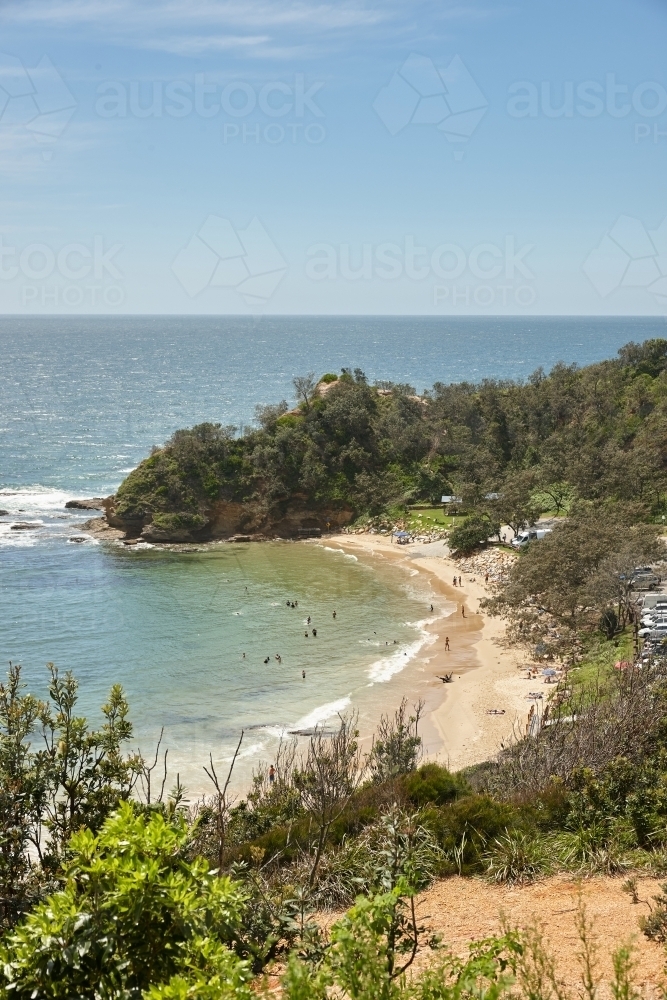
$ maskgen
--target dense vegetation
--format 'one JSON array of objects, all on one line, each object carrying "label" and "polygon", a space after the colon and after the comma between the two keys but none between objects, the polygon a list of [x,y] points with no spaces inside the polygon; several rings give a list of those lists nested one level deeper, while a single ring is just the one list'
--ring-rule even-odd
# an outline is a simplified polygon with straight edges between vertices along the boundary
[{"label": "dense vegetation", "polygon": [[[147,513],[164,526],[203,528],[212,502],[221,499],[267,505],[297,494],[314,503],[349,504],[357,514],[374,514],[412,499],[435,500],[444,492],[460,495],[468,515],[450,536],[464,552],[484,542],[502,523],[518,528],[547,510],[566,515],[548,536],[521,553],[489,599],[488,608],[509,621],[508,636],[542,658],[568,666],[539,727],[510,741],[495,759],[456,775],[421,758],[420,703],[383,718],[368,755],[362,755],[354,716],[341,718],[337,730],[281,744],[272,773],[260,766],[244,798],[236,802],[210,759],[211,794],[192,804],[178,781],[169,793],[164,749],[149,760],[128,750],[133,732],[123,691],[113,686],[98,729],[77,715],[77,681],[51,667],[48,701],[25,694],[17,665],[0,688],[0,998],[117,1000],[250,1000],[272,986],[262,977],[275,973],[287,1000],[429,1000],[568,999],[536,927],[472,945],[467,959],[456,959],[425,931],[416,914],[415,895],[437,877],[473,875],[512,885],[557,872],[622,874],[634,899],[637,873],[667,873],[667,653],[658,642],[642,660],[636,654],[634,566],[665,555],[658,532],[667,481],[667,340],[623,347],[618,359],[581,369],[562,366],[518,384],[438,385],[418,400],[410,386],[369,386],[362,372],[294,380],[300,406],[288,414],[286,402],[258,412],[260,428],[237,438],[233,429],[208,424],[178,433],[128,477],[118,493],[118,509],[129,517]],[[596,998],[590,922],[582,908],[578,915],[584,997]],[[642,926],[648,937],[667,942],[667,885]],[[634,998],[629,950],[614,955],[614,997]],[[327,932],[315,917],[320,910],[350,908]],[[434,952],[426,971],[414,972],[414,955],[429,948]]]},{"label": "dense vegetation", "polygon": [[[667,871],[667,671],[659,656],[649,668],[622,674],[605,668],[615,647],[602,641],[594,683],[572,677],[570,699],[552,726],[507,748],[496,761],[455,776],[436,764],[420,764],[419,704],[411,714],[405,703],[383,724],[369,756],[361,758],[354,718],[343,718],[333,737],[317,731],[304,748],[283,744],[272,781],[261,767],[246,798],[234,804],[212,766],[213,795],[190,806],[180,785],[165,796],[165,780],[155,781],[156,765],[124,750],[132,735],[122,691],[113,689],[99,731],[76,715],[76,683],[53,670],[49,705],[22,692],[19,669],[13,668],[0,696],[0,900],[0,997],[248,1000],[262,990],[262,976],[272,969],[282,975],[284,995],[292,1000],[346,996],[360,1000],[453,1000],[471,997],[551,997],[553,964],[536,928],[472,945],[468,960],[455,959],[420,926],[414,896],[436,876],[478,874],[495,881],[522,883],[557,871],[628,873],[628,892],[637,893],[632,873]],[[647,935],[667,940],[667,895],[644,922]],[[316,909],[352,906],[328,933],[313,918]],[[615,957],[618,990],[629,989],[630,954],[622,948]],[[412,961],[418,949],[434,950],[428,971],[411,976]],[[583,953],[591,931],[583,910],[579,917]]]},{"label": "dense vegetation", "polygon": [[461,495],[465,506],[494,524],[528,524],[542,509],[561,513],[574,499],[625,501],[647,518],[664,512],[667,487],[667,340],[654,340],[622,347],[617,358],[581,368],[559,364],[547,375],[539,369],[524,383],[486,380],[479,385],[438,383],[418,398],[412,386],[384,383],[369,385],[363,371],[343,369],[342,375],[294,379],[299,406],[287,413],[287,403],[257,408],[258,427],[237,437],[235,428],[210,423],[177,432],[127,477],[117,494],[117,513],[126,519],[152,514],[158,526],[204,528],[212,504],[218,500],[252,503],[267,511],[276,503],[298,495],[314,505],[349,506],[357,516],[416,501],[438,502],[443,494]]}]

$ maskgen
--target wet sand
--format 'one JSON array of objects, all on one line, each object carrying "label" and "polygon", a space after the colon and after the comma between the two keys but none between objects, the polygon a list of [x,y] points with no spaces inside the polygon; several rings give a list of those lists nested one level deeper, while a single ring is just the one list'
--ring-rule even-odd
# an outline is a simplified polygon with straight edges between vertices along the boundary
[{"label": "wet sand", "polygon": [[[410,693],[425,700],[425,716],[422,731],[426,758],[438,761],[455,770],[490,759],[516,732],[524,732],[529,708],[528,691],[542,686],[542,681],[526,681],[525,660],[522,652],[505,648],[498,643],[505,629],[501,621],[479,612],[479,601],[488,594],[484,581],[462,572],[443,542],[421,543],[399,546],[383,536],[342,534],[330,539],[349,552],[363,552],[371,556],[381,572],[381,560],[390,559],[410,570],[418,570],[426,579],[445,607],[445,614],[426,627],[435,637],[434,642],[423,650],[391,686],[392,702],[402,692],[410,700]],[[378,690],[377,694],[387,701],[382,711],[392,711],[388,696]],[[462,587],[452,586],[454,573],[462,578]],[[444,683],[439,678],[449,673],[453,674],[451,683]],[[451,650],[445,650],[445,639],[448,635]],[[489,710],[504,710],[504,714],[489,714]]]}]

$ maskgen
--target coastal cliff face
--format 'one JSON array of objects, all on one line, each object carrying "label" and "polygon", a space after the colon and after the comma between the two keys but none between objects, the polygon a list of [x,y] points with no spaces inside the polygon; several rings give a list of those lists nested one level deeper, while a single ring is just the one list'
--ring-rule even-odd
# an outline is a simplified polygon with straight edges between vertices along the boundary
[{"label": "coastal cliff face", "polygon": [[211,505],[203,524],[192,523],[186,515],[156,515],[147,512],[139,517],[128,517],[117,512],[115,495],[102,501],[108,525],[125,532],[126,538],[140,538],[145,541],[179,543],[226,539],[241,535],[257,538],[296,538],[302,528],[338,529],[350,523],[355,513],[350,507],[312,507],[303,496],[295,496],[284,501],[267,506],[251,502],[245,503],[219,501]]}]

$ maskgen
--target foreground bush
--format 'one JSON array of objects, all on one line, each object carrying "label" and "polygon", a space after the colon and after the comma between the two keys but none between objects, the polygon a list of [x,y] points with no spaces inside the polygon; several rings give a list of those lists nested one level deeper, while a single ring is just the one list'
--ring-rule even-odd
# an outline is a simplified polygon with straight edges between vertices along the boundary
[{"label": "foreground bush", "polygon": [[171,998],[191,996],[201,998],[249,998],[250,968],[232,949],[240,929],[244,901],[240,888],[227,878],[219,878],[202,859],[187,863],[182,856],[188,835],[185,821],[177,816],[169,820],[156,813],[148,816],[137,815],[127,802],[104,825],[98,836],[86,829],[74,835],[70,843],[71,856],[65,867],[65,887],[38,905],[18,928],[4,938],[0,952],[0,997],[97,1000],[101,998]]}]

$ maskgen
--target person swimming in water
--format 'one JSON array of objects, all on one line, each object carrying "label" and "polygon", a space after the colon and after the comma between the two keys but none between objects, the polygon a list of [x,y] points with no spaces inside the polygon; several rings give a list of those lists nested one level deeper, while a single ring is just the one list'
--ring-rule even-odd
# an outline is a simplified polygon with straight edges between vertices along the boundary
[{"label": "person swimming in water", "polygon": [[310,624],[311,622],[311,618],[309,615],[307,618],[307,624]]},{"label": "person swimming in water", "polygon": [[333,619],[336,619],[337,614],[335,610],[333,612]]},{"label": "person swimming in water", "polygon": [[315,637],[317,636],[317,631],[314,627],[312,630],[312,636]]},{"label": "person swimming in water", "polygon": [[302,670],[302,679],[304,679],[306,678],[306,674],[305,670]]},{"label": "person swimming in water", "polygon": [[306,638],[309,637],[309,634],[306,630],[304,634],[304,635]]}]

